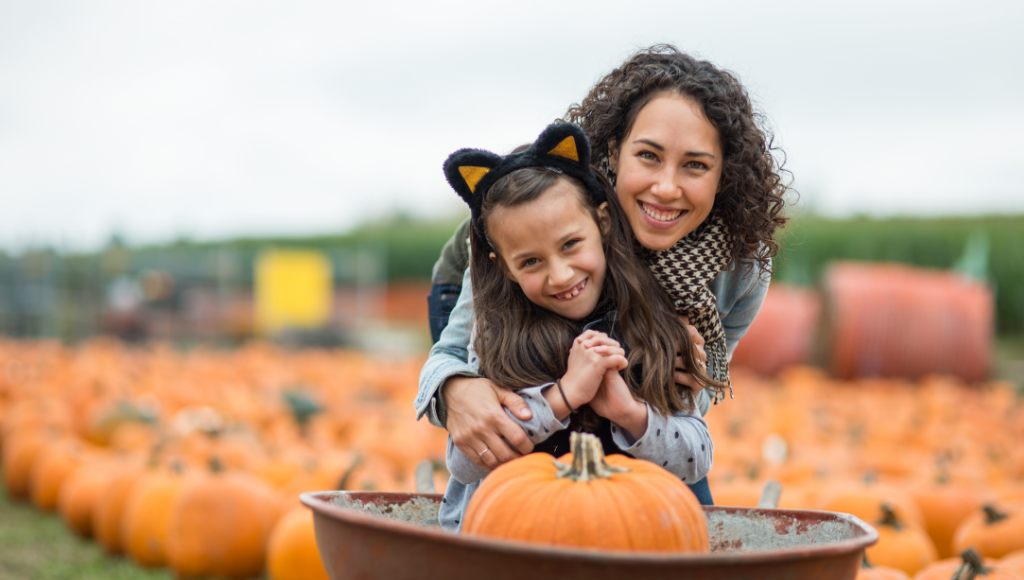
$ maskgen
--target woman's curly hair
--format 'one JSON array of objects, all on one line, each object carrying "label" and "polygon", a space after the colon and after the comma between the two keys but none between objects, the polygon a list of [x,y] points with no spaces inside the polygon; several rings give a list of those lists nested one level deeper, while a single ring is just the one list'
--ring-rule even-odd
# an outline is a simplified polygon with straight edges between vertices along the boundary
[{"label": "woman's curly hair", "polygon": [[724,163],[720,186],[714,204],[733,234],[733,260],[739,263],[757,262],[762,273],[770,272],[771,259],[780,250],[775,237],[776,230],[785,226],[788,219],[783,213],[785,204],[784,195],[789,189],[780,176],[785,171],[772,152],[783,153],[761,126],[764,117],[754,110],[745,89],[734,75],[681,52],[672,45],[660,44],[638,52],[598,82],[582,102],[570,107],[563,120],[577,123],[585,130],[593,145],[594,166],[608,168],[609,143],[623,143],[642,108],[654,98],[667,92],[682,95],[695,101],[718,132],[724,156]]}]

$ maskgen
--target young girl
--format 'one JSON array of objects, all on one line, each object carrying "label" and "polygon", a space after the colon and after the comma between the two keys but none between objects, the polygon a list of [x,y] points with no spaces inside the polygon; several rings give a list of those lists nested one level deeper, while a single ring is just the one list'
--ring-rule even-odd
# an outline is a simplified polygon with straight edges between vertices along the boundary
[{"label": "young girl", "polygon": [[[547,128],[532,146],[503,158],[480,150],[460,150],[444,164],[448,180],[472,209],[470,273],[474,290],[474,336],[471,343],[470,364],[486,377],[518,391],[533,412],[529,421],[514,418],[538,450],[557,455],[567,452],[569,429],[595,432],[601,439],[607,453],[621,452],[658,463],[689,483],[702,480],[711,467],[712,446],[707,426],[695,409],[693,392],[673,382],[674,354],[681,345],[691,367],[698,368],[688,333],[652,275],[637,261],[624,218],[608,206],[606,190],[589,167],[590,148],[583,131],[571,123],[558,123]],[[463,454],[449,439],[447,461],[452,474],[440,512],[442,527],[456,532],[471,495],[488,471]],[[696,375],[705,386],[719,390],[724,386],[697,369]],[[491,451],[485,448],[475,450],[479,458]]]}]

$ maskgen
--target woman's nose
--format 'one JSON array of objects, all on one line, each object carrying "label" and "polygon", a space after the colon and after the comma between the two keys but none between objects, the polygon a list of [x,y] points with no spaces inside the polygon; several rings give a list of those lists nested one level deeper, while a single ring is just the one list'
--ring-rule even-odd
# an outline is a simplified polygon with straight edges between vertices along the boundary
[{"label": "woman's nose", "polygon": [[670,167],[666,166],[655,176],[655,180],[651,187],[651,192],[660,198],[668,200],[678,199],[681,195],[681,187],[678,181],[676,172]]}]

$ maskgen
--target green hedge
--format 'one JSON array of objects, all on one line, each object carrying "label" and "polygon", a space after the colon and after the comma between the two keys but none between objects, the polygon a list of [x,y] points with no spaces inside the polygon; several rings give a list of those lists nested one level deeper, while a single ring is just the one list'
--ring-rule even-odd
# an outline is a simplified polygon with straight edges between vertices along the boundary
[{"label": "green hedge", "polygon": [[775,263],[775,279],[799,285],[816,284],[828,262],[835,260],[890,261],[935,268],[958,268],[988,280],[995,289],[998,331],[1003,334],[1018,334],[1024,331],[1024,216],[960,218],[897,218],[881,219],[859,218],[838,220],[809,216],[802,216],[793,220],[783,236],[783,248]]},{"label": "green hedge", "polygon": [[[827,264],[833,260],[894,261],[936,268],[961,267],[987,279],[996,291],[999,333],[1024,334],[1024,259],[1017,256],[1024,253],[1024,216],[994,217],[852,219],[833,219],[804,215],[793,220],[782,236],[782,250],[775,264],[775,279],[799,285],[815,285]],[[366,225],[350,233],[296,238],[251,238],[196,244],[188,243],[134,250],[132,262],[139,266],[148,261],[146,254],[153,257],[178,250],[186,251],[181,260],[192,265],[201,262],[191,254],[212,254],[211,250],[227,248],[235,251],[242,264],[248,264],[259,251],[268,247],[299,247],[321,249],[325,251],[363,247],[378,250],[387,256],[386,277],[390,280],[427,280],[441,249],[462,218],[432,222],[424,222],[400,218],[391,222]]]}]

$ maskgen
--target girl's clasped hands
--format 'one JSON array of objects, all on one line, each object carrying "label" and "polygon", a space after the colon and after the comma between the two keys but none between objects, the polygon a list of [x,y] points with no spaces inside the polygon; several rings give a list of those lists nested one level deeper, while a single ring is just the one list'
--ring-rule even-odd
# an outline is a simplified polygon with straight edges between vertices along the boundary
[{"label": "girl's clasped hands", "polygon": [[[562,420],[573,410],[584,404],[588,404],[599,415],[624,428],[636,439],[640,438],[647,429],[647,405],[635,398],[619,372],[627,368],[628,364],[625,351],[617,341],[598,331],[588,329],[574,340],[569,354],[567,371],[560,381],[560,386],[565,396],[564,400],[550,389],[546,395],[557,417]],[[567,403],[572,409],[564,408]]]}]

